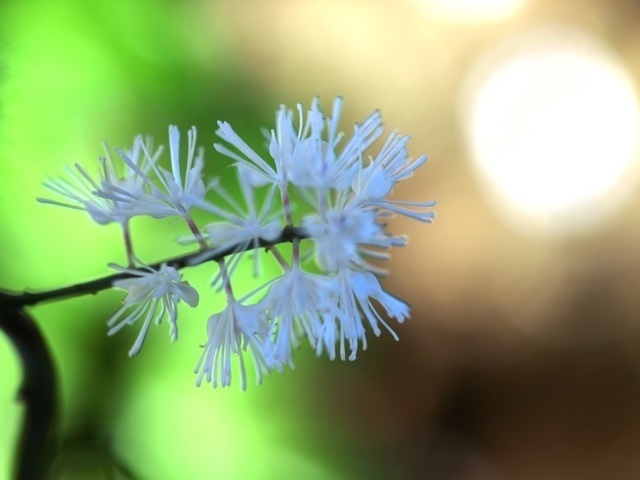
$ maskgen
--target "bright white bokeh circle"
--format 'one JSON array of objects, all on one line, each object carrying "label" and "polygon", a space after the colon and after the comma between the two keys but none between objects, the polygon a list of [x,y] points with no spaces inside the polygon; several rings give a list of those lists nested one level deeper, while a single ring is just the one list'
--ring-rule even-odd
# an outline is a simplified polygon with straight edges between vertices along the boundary
[{"label": "bright white bokeh circle", "polygon": [[509,40],[485,57],[470,76],[461,98],[462,118],[467,141],[479,176],[498,209],[511,223],[520,227],[561,233],[594,225],[628,198],[639,177],[638,150],[640,114],[634,85],[624,67],[613,52],[596,37],[575,28],[554,26],[537,29]]}]

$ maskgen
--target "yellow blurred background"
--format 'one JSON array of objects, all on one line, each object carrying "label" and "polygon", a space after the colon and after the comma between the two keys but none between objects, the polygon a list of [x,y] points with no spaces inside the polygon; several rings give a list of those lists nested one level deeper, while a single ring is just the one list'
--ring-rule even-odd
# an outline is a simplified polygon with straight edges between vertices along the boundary
[{"label": "yellow blurred background", "polygon": [[[327,111],[335,94],[344,96],[343,131],[378,107],[388,129],[411,135],[411,155],[429,154],[428,164],[395,191],[397,199],[438,200],[436,222],[429,226],[398,218],[389,225],[393,232],[409,234],[409,247],[394,252],[385,288],[412,304],[412,319],[396,329],[400,343],[386,336],[373,340],[354,364],[315,358],[307,346],[296,353],[296,370],[271,375],[261,387],[220,389],[195,388],[193,370],[203,342],[205,320],[223,301],[213,293],[194,311],[180,311],[181,340],[170,345],[164,325],[152,331],[141,355],[132,360],[125,355],[137,332],[132,329],[107,339],[105,322],[124,296],[117,291],[40,306],[31,310],[52,349],[60,384],[62,444],[52,478],[126,478],[126,469],[143,479],[401,478],[457,480],[640,479],[640,226],[638,221],[640,46],[640,8],[635,1],[451,0],[104,1],[8,1],[0,5],[0,287],[15,290],[52,288],[104,275],[107,262],[124,262],[118,227],[93,225],[84,214],[35,203],[45,177],[63,174],[63,166],[79,162],[91,170],[104,138],[114,145],[127,146],[137,133],[148,133],[165,143],[167,125],[197,126],[209,175],[228,175],[227,162],[212,150],[216,120],[227,120],[254,145],[261,141],[260,127],[271,125],[277,105],[307,104],[319,94]],[[15,398],[21,375],[12,346],[0,336],[0,478],[8,478],[22,411]],[[132,225],[138,254],[150,263],[184,251],[171,241],[184,232],[179,225],[142,219]],[[201,266],[185,273],[190,282],[205,287],[212,272]]]}]

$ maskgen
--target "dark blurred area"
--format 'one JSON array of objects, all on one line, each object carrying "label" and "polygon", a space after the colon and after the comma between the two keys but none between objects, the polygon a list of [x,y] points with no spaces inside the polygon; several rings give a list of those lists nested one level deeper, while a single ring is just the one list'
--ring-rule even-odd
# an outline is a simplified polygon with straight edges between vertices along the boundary
[{"label": "dark blurred area", "polygon": [[[198,126],[199,143],[207,149],[207,175],[229,175],[227,164],[212,151],[216,120],[227,120],[254,146],[278,105],[307,104],[319,94],[327,111],[335,94],[346,98],[341,128],[347,132],[375,108],[381,109],[388,130],[413,135],[408,147],[414,157],[427,152],[430,161],[394,192],[397,200],[438,200],[433,226],[395,218],[390,230],[410,236],[408,247],[393,251],[384,288],[412,304],[412,319],[394,327],[401,340],[374,336],[355,362],[331,362],[303,348],[296,354],[296,369],[273,375],[245,393],[194,386],[193,368],[203,342],[204,322],[221,304],[213,293],[194,313],[184,311],[180,341],[170,346],[163,326],[152,333],[142,355],[132,360],[125,355],[136,332],[106,338],[104,324],[122,299],[116,291],[32,309],[53,351],[61,383],[63,441],[52,478],[395,478],[449,480],[640,479],[640,225],[638,221],[640,42],[640,8],[636,2],[523,0],[281,1],[98,2],[91,6],[69,0],[58,2],[8,2],[0,7],[0,203],[5,225],[0,234],[2,287],[44,289],[96,277],[122,256],[118,232],[93,226],[80,213],[52,211],[32,199],[42,195],[40,182],[76,161],[88,164],[100,154],[100,139],[123,145],[138,133],[149,133],[166,144],[166,125]],[[0,357],[5,373],[0,383],[0,478],[8,471],[20,418],[14,395],[21,376],[9,344],[0,342]],[[176,226],[143,221],[135,225],[140,255],[152,262],[181,251],[171,240],[182,233]],[[213,272],[193,269],[189,282],[205,286]]]}]

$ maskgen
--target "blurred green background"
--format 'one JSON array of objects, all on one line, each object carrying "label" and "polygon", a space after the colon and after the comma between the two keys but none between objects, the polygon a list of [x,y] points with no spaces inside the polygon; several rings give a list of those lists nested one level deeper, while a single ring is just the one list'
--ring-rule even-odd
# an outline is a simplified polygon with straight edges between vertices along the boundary
[{"label": "blurred green background", "polygon": [[[54,468],[54,478],[108,478],[104,471],[126,468],[142,479],[401,478],[465,479],[624,479],[640,477],[640,287],[637,94],[640,78],[640,10],[634,1],[469,0],[161,1],[4,1],[0,6],[0,287],[14,290],[51,288],[103,276],[108,262],[125,262],[118,227],[93,225],[85,214],[35,203],[35,197],[45,195],[40,182],[78,161],[89,169],[101,151],[100,140],[124,147],[140,132],[166,144],[167,125],[198,126],[198,143],[206,148],[207,174],[229,177],[228,163],[212,150],[217,120],[226,120],[253,145],[261,143],[260,127],[271,125],[278,104],[306,104],[319,94],[327,112],[335,94],[345,96],[343,130],[379,107],[389,129],[412,134],[411,155],[429,154],[429,163],[397,190],[397,199],[438,199],[436,224],[427,227],[396,218],[389,228],[410,235],[410,246],[394,253],[386,288],[412,304],[412,319],[396,329],[401,339],[375,338],[354,364],[316,359],[307,347],[296,352],[296,370],[269,376],[261,387],[219,389],[195,388],[192,371],[204,341],[206,318],[222,305],[214,293],[193,311],[181,310],[179,342],[170,345],[165,325],[151,331],[140,357],[127,358],[136,328],[107,339],[105,323],[124,295],[117,291],[40,306],[31,310],[52,349],[60,382],[62,443]],[[14,400],[21,376],[12,347],[0,336],[0,478],[8,478],[22,409]],[[172,239],[187,232],[181,225],[142,219],[133,223],[135,251],[149,263],[182,252]],[[188,281],[203,288],[213,272],[202,267],[185,272]]]}]

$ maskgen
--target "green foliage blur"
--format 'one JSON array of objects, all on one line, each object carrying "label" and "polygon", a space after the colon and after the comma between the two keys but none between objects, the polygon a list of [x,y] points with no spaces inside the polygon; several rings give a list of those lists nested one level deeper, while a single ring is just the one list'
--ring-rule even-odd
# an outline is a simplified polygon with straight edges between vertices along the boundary
[{"label": "green foliage blur", "polygon": [[[78,0],[13,2],[0,6],[0,252],[1,287],[12,290],[53,288],[105,275],[109,261],[124,264],[124,250],[117,225],[97,226],[84,213],[36,203],[36,196],[49,196],[40,183],[48,176],[64,175],[64,166],[79,163],[95,174],[103,138],[113,146],[127,147],[137,133],[149,134],[166,145],[168,124],[177,124],[184,133],[192,124],[198,127],[198,144],[206,148],[207,174],[233,179],[228,163],[212,149],[217,120],[228,120],[255,145],[262,143],[260,128],[270,122],[277,103],[256,79],[246,78],[224,41],[224,19],[215,17],[207,3],[117,0],[88,2]],[[39,306],[31,310],[50,345],[58,373],[62,443],[52,473],[53,478],[128,478],[127,471],[142,479],[259,478],[348,478],[348,460],[340,452],[341,439],[315,413],[319,401],[314,396],[314,377],[321,367],[307,350],[297,356],[301,370],[270,376],[262,387],[251,386],[245,394],[237,387],[215,391],[208,385],[196,389],[193,369],[206,339],[206,318],[222,307],[220,297],[212,291],[195,311],[180,310],[180,341],[170,344],[166,324],[153,329],[140,356],[130,360],[126,354],[137,333],[134,327],[107,339],[105,321],[118,307],[124,293],[112,292]],[[8,479],[22,410],[15,399],[21,376],[13,350],[5,338],[0,340],[0,478]],[[149,263],[186,251],[172,240],[189,232],[176,223],[141,219],[132,224],[135,252]],[[187,280],[205,291],[214,269],[203,267],[186,272]],[[240,272],[240,278],[250,281],[248,272]]]}]

